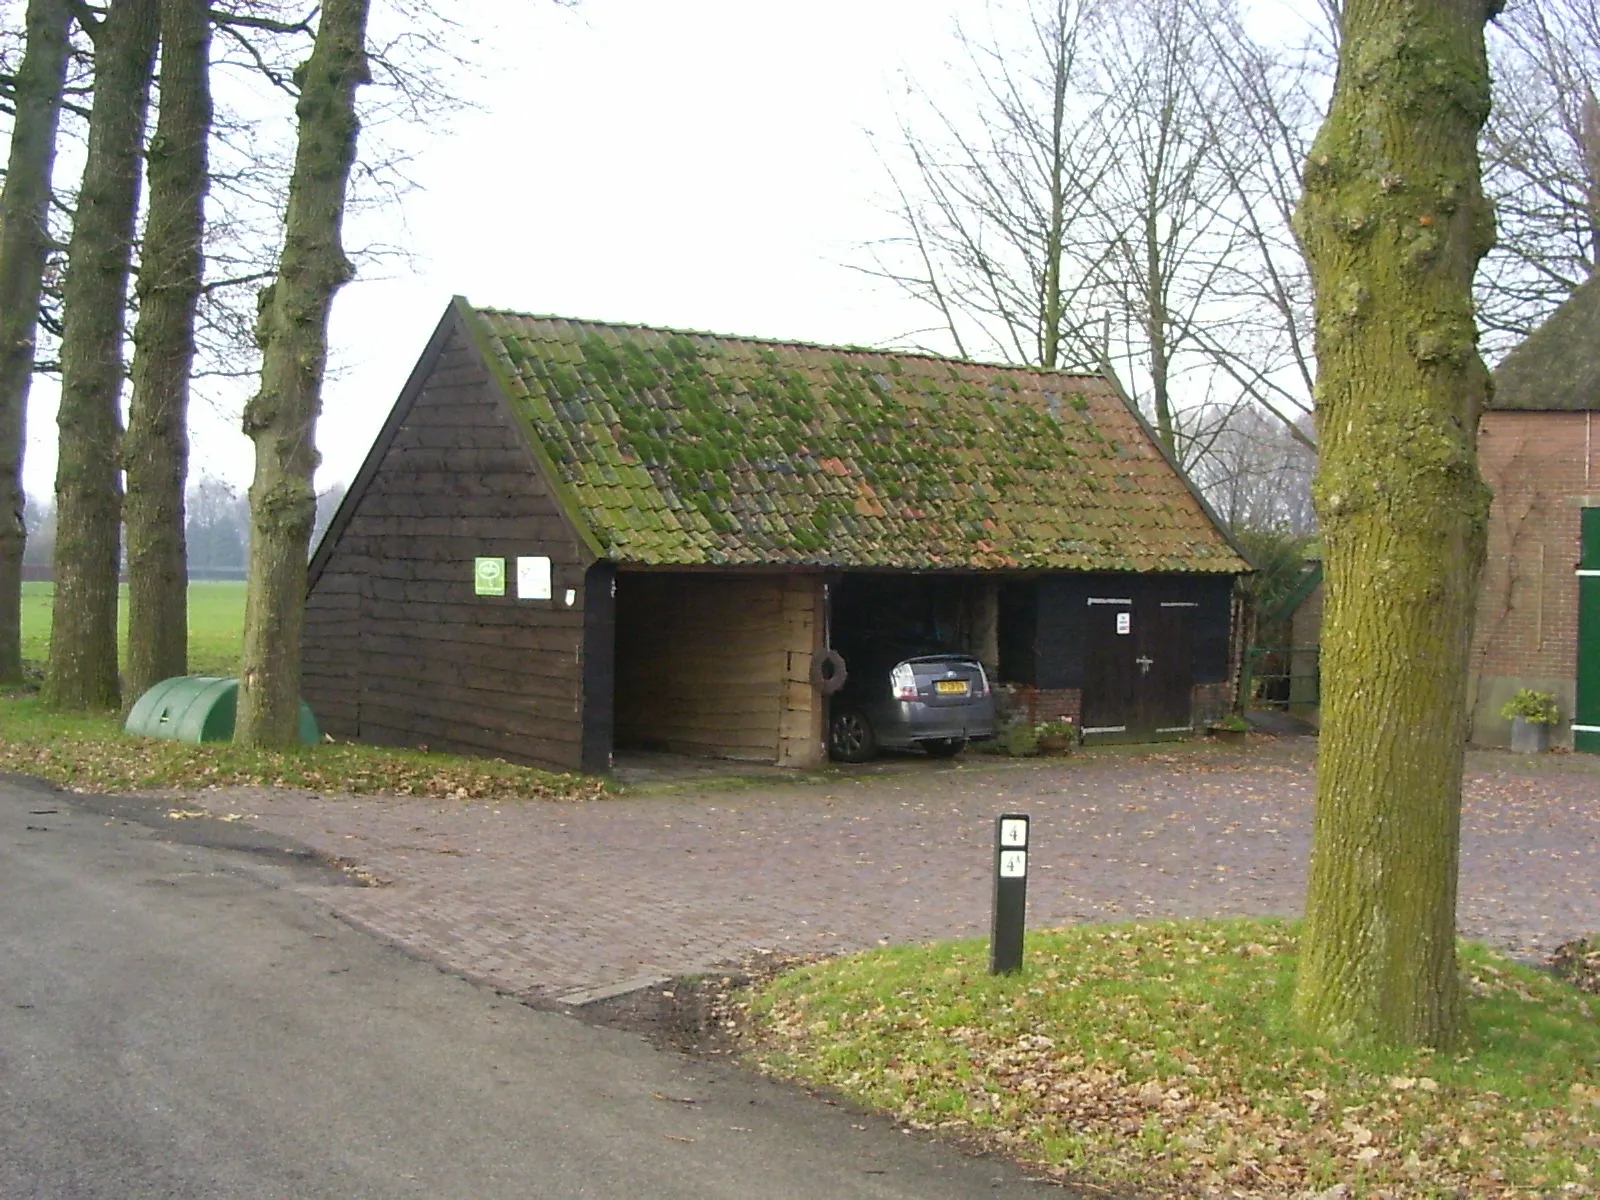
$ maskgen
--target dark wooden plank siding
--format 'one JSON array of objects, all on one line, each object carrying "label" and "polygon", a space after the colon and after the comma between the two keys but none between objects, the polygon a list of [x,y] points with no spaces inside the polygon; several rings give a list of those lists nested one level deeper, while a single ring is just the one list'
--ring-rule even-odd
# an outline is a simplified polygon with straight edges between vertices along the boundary
[{"label": "dark wooden plank siding", "polygon": [[[349,504],[314,564],[304,643],[304,694],[332,735],[365,741],[482,754],[562,770],[579,769],[583,763],[586,573],[590,557],[551,495],[511,413],[500,401],[478,355],[458,330],[444,332],[429,352],[435,359],[413,379],[353,488]],[[552,559],[552,599],[518,600],[515,561],[520,555]],[[506,559],[507,595],[476,596],[473,563],[479,556]]]},{"label": "dark wooden plank siding", "polygon": [[614,747],[616,655],[615,619],[616,569],[610,562],[596,562],[589,570],[586,582],[586,601],[584,609],[584,642],[582,763],[584,771],[610,771]]},{"label": "dark wooden plank siding", "polygon": [[1233,577],[1165,575],[1139,576],[1088,575],[1062,575],[1043,578],[1039,584],[1034,642],[1035,678],[1029,681],[1044,689],[1082,688],[1089,596],[1130,598],[1137,609],[1166,602],[1191,603],[1189,631],[1193,653],[1193,681],[1196,686],[1227,681],[1229,674],[1229,653],[1232,615],[1231,602]]},{"label": "dark wooden plank siding", "polygon": [[1219,579],[1207,577],[1189,580],[1186,597],[1199,603],[1192,626],[1194,655],[1194,681],[1197,686],[1227,682],[1231,674],[1232,593],[1234,580],[1230,577]]}]

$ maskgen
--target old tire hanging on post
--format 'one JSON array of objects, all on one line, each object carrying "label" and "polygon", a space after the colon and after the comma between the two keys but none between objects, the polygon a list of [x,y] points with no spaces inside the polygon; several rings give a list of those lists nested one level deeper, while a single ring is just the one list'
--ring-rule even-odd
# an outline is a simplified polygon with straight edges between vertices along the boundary
[{"label": "old tire hanging on post", "polygon": [[825,696],[835,694],[843,688],[848,678],[848,672],[844,658],[835,649],[827,648],[818,651],[813,655],[811,672],[812,681]]}]

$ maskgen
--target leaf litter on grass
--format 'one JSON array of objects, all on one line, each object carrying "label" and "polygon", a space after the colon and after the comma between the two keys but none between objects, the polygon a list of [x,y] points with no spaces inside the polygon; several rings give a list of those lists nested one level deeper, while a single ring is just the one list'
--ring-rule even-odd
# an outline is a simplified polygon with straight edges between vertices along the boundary
[{"label": "leaf litter on grass", "polygon": [[77,791],[98,793],[166,789],[210,789],[230,787],[284,787],[325,793],[386,794],[465,800],[497,799],[588,800],[607,795],[606,784],[598,778],[548,772],[502,761],[336,742],[284,751],[250,749],[229,744],[197,744],[126,735],[114,717],[48,714],[31,699],[0,699],[0,770],[35,776]]},{"label": "leaf litter on grass", "polygon": [[749,1000],[756,1058],[770,1071],[838,1089],[911,1125],[997,1149],[1064,1179],[1138,1188],[1172,1197],[1492,1197],[1593,1196],[1600,1167],[1600,1037],[1587,1002],[1564,984],[1472,946],[1463,949],[1471,993],[1472,1044],[1459,1055],[1378,1050],[1340,1054],[1292,1035],[1286,1017],[1296,943],[1290,925],[1231,920],[1086,927],[1030,938],[1026,975],[999,979],[987,976],[985,945],[972,943],[879,952],[826,963],[781,978]]}]

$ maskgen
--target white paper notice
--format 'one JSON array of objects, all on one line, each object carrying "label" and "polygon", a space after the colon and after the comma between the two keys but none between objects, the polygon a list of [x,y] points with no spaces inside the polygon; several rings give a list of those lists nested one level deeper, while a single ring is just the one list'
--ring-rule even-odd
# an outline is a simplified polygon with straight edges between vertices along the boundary
[{"label": "white paper notice", "polygon": [[548,600],[552,598],[552,584],[551,559],[547,557],[518,557],[517,562],[517,597],[521,599]]}]

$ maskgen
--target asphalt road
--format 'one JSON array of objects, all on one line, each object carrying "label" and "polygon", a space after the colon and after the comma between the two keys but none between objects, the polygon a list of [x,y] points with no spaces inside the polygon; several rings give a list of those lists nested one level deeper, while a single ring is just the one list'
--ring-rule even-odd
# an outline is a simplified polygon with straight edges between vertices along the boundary
[{"label": "asphalt road", "polygon": [[309,871],[337,880],[343,876],[291,844],[234,824],[168,819],[163,805],[81,798],[0,776],[0,1199],[391,1197],[709,1199],[1063,1197],[1002,1164],[970,1158],[733,1068],[654,1049],[639,1037],[526,1006],[437,970],[352,929],[285,885]]}]

